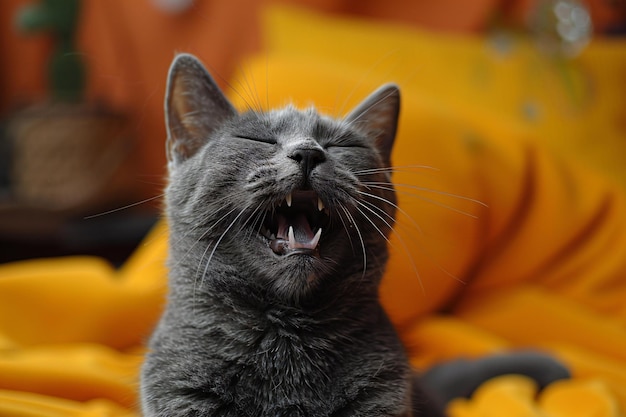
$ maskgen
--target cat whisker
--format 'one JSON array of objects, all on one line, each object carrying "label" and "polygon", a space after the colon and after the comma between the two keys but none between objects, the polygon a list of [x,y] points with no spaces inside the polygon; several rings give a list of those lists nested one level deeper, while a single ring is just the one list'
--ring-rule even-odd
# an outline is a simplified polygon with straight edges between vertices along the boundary
[{"label": "cat whisker", "polygon": [[265,90],[266,108],[270,108],[269,92],[270,88],[269,83],[269,55],[267,52],[265,55]]},{"label": "cat whisker", "polygon": [[[393,185],[396,189],[399,187],[417,190],[431,193],[466,201],[479,205],[483,207],[488,208],[487,204],[479,200],[469,197],[457,194],[439,190],[432,189],[427,187],[423,187],[412,184],[408,184],[398,183],[394,182]],[[384,182],[364,182],[371,185],[387,185],[391,186],[392,183]]]},{"label": "cat whisker", "polygon": [[211,252],[207,260],[203,276],[206,274],[209,265],[219,245],[223,239],[230,230],[236,223],[239,219],[245,212],[245,210],[241,210],[236,216],[220,236],[215,243]]},{"label": "cat whisker", "polygon": [[[172,244],[177,245],[183,241],[191,234],[201,228],[207,228],[203,233],[190,248],[188,251],[176,264],[177,265],[188,256],[191,251],[195,246],[198,243],[205,238],[220,223],[233,212],[237,209],[233,208],[215,221],[207,227],[206,220],[214,217],[215,212],[208,212],[206,215],[206,219],[204,218],[199,219],[199,223],[192,227],[178,239]],[[221,198],[214,200],[213,204],[216,204],[233,198],[231,197],[245,194],[241,192],[237,194],[232,194],[226,195]]]},{"label": "cat whisker", "polygon": [[[249,225],[249,231],[245,235],[245,240],[250,239],[255,232],[260,233],[263,223],[264,212],[260,203],[242,224],[241,229],[243,229],[248,223]],[[252,219],[254,220],[250,223],[251,218]]]},{"label": "cat whisker", "polygon": [[363,237],[357,223],[354,218],[350,213],[345,206],[341,205],[341,210],[345,213],[348,220],[354,228],[359,238],[361,246],[363,259],[363,271],[361,279],[364,280],[367,269],[367,256],[366,249]]},{"label": "cat whisker", "polygon": [[242,75],[242,77],[238,77],[238,81],[239,85],[246,93],[252,102],[253,106],[252,107],[248,105],[249,109],[260,114],[263,110],[263,106],[260,98],[258,94],[258,90],[253,76],[251,72],[249,73],[240,63],[238,66],[239,71]]},{"label": "cat whisker", "polygon": [[[403,250],[407,255],[413,269],[420,283],[420,285],[424,290],[420,275],[411,255],[410,251],[406,245],[399,231],[399,227],[402,227],[402,223],[396,220],[393,231],[403,247]],[[393,205],[416,229],[419,233],[423,233],[422,229],[413,218],[405,210],[401,210],[399,206],[392,203],[381,197],[370,195]],[[437,268],[447,275],[460,283],[465,284],[465,281],[460,279],[437,263]],[[363,202],[382,212],[383,210],[370,202],[363,200]],[[428,253],[428,249],[420,245],[420,249]],[[378,187],[389,191],[393,191],[393,188],[389,187],[389,188]]]},{"label": "cat whisker", "polygon": [[[187,251],[176,263],[171,266],[174,267],[180,265],[192,252],[196,245],[206,238],[215,228],[218,224],[236,210],[236,208],[233,208],[222,216],[204,231],[196,240]],[[192,233],[200,228],[206,226],[201,223],[193,227],[179,239],[173,244],[176,245],[181,242]],[[203,256],[206,254],[204,252]],[[197,270],[196,274],[199,272]],[[210,244],[206,246],[210,246]]]},{"label": "cat whisker", "polygon": [[[337,118],[344,113],[347,105],[360,86],[365,83],[366,79],[370,77],[375,69],[379,67],[382,63],[389,62],[388,59],[399,51],[396,49],[392,50],[381,56],[373,63],[369,67],[360,77],[357,82],[353,85],[352,90],[348,93],[343,102],[339,108],[337,108],[339,97],[339,90],[335,99],[335,107],[337,110],[334,115],[336,119]],[[399,65],[398,63],[393,66],[396,67]],[[391,68],[387,72],[391,72]]]},{"label": "cat whisker", "polygon": [[366,209],[377,217],[382,221],[391,229],[391,225],[379,215],[370,208],[361,202],[358,202],[356,209],[372,226],[381,236],[387,243],[391,243],[388,238],[384,233],[367,214],[362,211],[359,206]]},{"label": "cat whisker", "polygon": [[[361,206],[365,208],[373,214],[383,222],[388,227],[390,231],[393,230],[394,226],[393,224],[395,221],[394,217],[388,213],[383,209],[370,202],[366,200],[361,200],[356,203]],[[382,217],[384,215],[388,220]],[[379,213],[374,212],[374,210],[378,211]],[[391,223],[388,222],[391,221]]]},{"label": "cat whisker", "polygon": [[246,77],[251,81],[247,83],[251,83],[251,94],[253,94],[255,98],[256,104],[259,111],[260,112],[264,111],[263,110],[263,106],[262,101],[259,95],[259,91],[257,87],[256,82],[253,71],[249,71],[248,75]]},{"label": "cat whisker", "polygon": [[136,202],[120,207],[103,212],[92,215],[86,216],[82,220],[87,220],[107,215],[134,207],[138,206],[142,204],[162,198],[164,196],[164,193]]},{"label": "cat whisker", "polygon": [[255,112],[254,108],[246,97],[233,85],[229,82],[225,81],[225,82],[229,89],[235,93],[241,100],[244,103],[246,108],[250,111]]},{"label": "cat whisker", "polygon": [[[351,235],[349,232],[349,228],[340,212],[338,212],[338,216],[342,224],[348,238],[349,243],[352,251],[353,253],[355,250],[354,245],[352,240]],[[343,211],[347,210],[342,205],[340,207]]]},{"label": "cat whisker", "polygon": [[[200,270],[202,263],[205,258],[207,253],[213,242],[214,241],[210,241],[207,245],[200,257],[194,276],[192,291],[193,308],[195,309],[198,304],[196,301],[197,292],[199,287],[202,282],[203,276],[200,275]],[[201,239],[198,239],[192,247],[196,245]],[[191,251],[190,249],[185,256],[186,257]],[[194,315],[197,314],[194,310]],[[207,265],[208,268],[208,262]],[[206,274],[206,268],[205,271]]]},{"label": "cat whisker", "polygon": [[[416,229],[419,233],[423,233],[422,229],[412,216],[410,215],[398,205],[379,196],[361,191],[359,191],[360,193],[384,202],[391,205],[397,209],[399,213],[403,215]],[[413,193],[395,190],[398,194],[405,194],[420,199],[473,218],[478,217],[471,214],[436,201]],[[372,188],[376,188],[388,191],[395,191],[391,184],[392,183],[380,183],[381,185],[371,182],[366,183]],[[466,283],[454,275],[438,264],[437,267],[444,273],[457,281],[464,283]],[[416,275],[419,277],[419,274],[406,245],[402,243],[404,250],[408,255]],[[401,224],[400,222],[396,222],[394,231],[400,240],[403,240],[400,235],[397,229]],[[480,201],[461,196],[457,196],[457,197],[468,200],[472,202],[480,203]],[[427,249],[422,246],[422,250],[427,251]],[[422,284],[420,278],[420,286]],[[449,196],[455,196],[452,194]]]},{"label": "cat whisker", "polygon": [[[395,189],[396,193],[400,195],[407,195],[421,200],[444,208],[463,215],[476,219],[477,215],[456,208],[446,204],[440,202],[436,200],[413,193]],[[394,189],[390,186],[388,187],[380,186],[370,183],[365,183],[371,188],[375,188],[392,191]],[[394,206],[400,210],[398,205]],[[371,196],[381,199],[376,196],[372,195]],[[407,212],[402,211],[403,215]],[[407,213],[408,218],[409,217]]]},{"label": "cat whisker", "polygon": [[[420,285],[421,290],[425,295],[425,289],[422,281],[421,276],[415,263],[413,259],[412,254],[401,235],[397,233],[396,228],[391,225],[386,221],[378,214],[374,212],[374,208],[375,209],[383,213],[393,221],[395,219],[391,216],[389,214],[379,207],[370,202],[364,200],[359,202],[363,207],[368,209],[371,213],[375,215],[388,226],[391,231],[396,235],[399,242],[402,247],[402,249],[407,256],[410,263],[412,269],[415,274]],[[384,239],[391,245],[389,246],[394,246],[390,239],[386,238]],[[366,206],[372,206],[370,208]],[[414,219],[409,219],[412,221]],[[382,232],[378,231],[382,234]]]},{"label": "cat whisker", "polygon": [[[410,220],[416,228],[420,233],[423,232],[421,228],[408,213],[397,204],[387,199],[377,195],[369,193],[359,190],[358,193],[365,196],[378,200],[393,207],[400,213]],[[389,191],[393,191],[395,190],[392,188],[385,189]]]},{"label": "cat whisker", "polygon": [[[205,279],[212,259],[219,245],[223,239],[230,230],[236,223],[241,216],[245,213],[245,209],[240,211],[221,234],[215,243],[211,242],[213,247],[210,254],[206,260],[205,268],[201,276],[198,277],[196,272],[196,281],[199,277],[200,281],[199,284],[202,285],[202,281]],[[203,253],[198,266],[198,272],[200,266],[205,258],[209,248],[211,248],[211,244],[209,244]],[[195,285],[194,283],[194,298],[198,287],[197,280]],[[194,302],[194,306],[198,304]],[[233,209],[231,212],[235,210]]]},{"label": "cat whisker", "polygon": [[[393,231],[397,236],[404,251],[408,257],[411,267],[415,273],[422,289],[424,290],[422,281],[417,266],[414,261],[410,251],[407,246],[402,236],[397,229],[403,224],[400,222],[396,222]],[[361,192],[362,193],[391,205],[397,209],[412,225],[420,234],[424,233],[419,225],[405,210],[401,209],[398,205],[383,198],[372,194]],[[438,269],[442,270],[445,274],[462,283],[464,282],[446,270],[438,264],[437,265]],[[383,212],[383,210],[366,200],[362,201]],[[386,190],[392,191],[392,188],[387,188]],[[422,250],[428,250],[423,247],[420,246]]]},{"label": "cat whisker", "polygon": [[362,175],[380,173],[386,173],[405,172],[416,173],[415,169],[424,169],[428,170],[439,171],[439,169],[428,165],[422,165],[416,164],[414,165],[406,165],[385,167],[366,169],[355,171],[354,170],[353,174],[358,176]]},{"label": "cat whisker", "polygon": [[[211,68],[211,73],[223,83],[227,87],[243,101],[245,105],[250,111],[254,111],[253,107],[243,94],[231,83],[229,79],[226,78],[221,75],[213,68]],[[241,81],[239,83],[242,88]]]}]

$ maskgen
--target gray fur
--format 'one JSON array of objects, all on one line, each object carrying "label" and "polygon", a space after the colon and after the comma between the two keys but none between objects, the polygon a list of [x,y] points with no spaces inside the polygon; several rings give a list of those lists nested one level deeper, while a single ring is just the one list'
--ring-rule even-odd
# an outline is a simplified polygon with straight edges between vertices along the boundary
[{"label": "gray fur", "polygon": [[[237,113],[199,62],[190,55],[179,55],[171,65],[166,102],[168,137],[169,182],[166,192],[166,213],[169,226],[169,292],[166,309],[151,340],[141,379],[142,408],[145,416],[413,416],[412,401],[417,409],[431,407],[427,398],[418,396],[403,348],[378,299],[378,288],[388,257],[386,242],[395,214],[395,197],[388,170],[399,110],[399,91],[395,85],[382,86],[342,121],[318,114],[313,108],[302,112],[291,107],[269,112]],[[323,230],[317,250],[295,250],[281,242],[276,250],[260,232],[265,219],[281,207],[291,191],[315,192],[324,204]],[[310,232],[303,225],[295,228],[299,241],[308,239]],[[366,187],[369,182],[390,183],[384,188]],[[415,415],[437,415],[433,410]]]}]

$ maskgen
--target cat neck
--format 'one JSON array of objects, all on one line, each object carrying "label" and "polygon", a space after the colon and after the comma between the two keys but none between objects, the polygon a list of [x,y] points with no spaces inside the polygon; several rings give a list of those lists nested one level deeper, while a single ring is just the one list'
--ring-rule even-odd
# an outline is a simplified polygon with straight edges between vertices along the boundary
[{"label": "cat neck", "polygon": [[207,316],[224,318],[231,317],[235,319],[242,314],[252,317],[262,317],[266,315],[274,315],[285,318],[285,322],[290,322],[289,318],[321,321],[344,319],[351,321],[367,316],[368,311],[379,308],[378,291],[376,278],[358,272],[348,276],[339,276],[327,277],[309,292],[295,297],[279,296],[270,286],[262,284],[255,277],[241,276],[241,271],[235,271],[232,267],[215,262],[202,280],[194,277],[198,275],[194,268],[190,268],[185,272],[178,267],[176,276],[170,275],[170,297],[179,300],[185,300],[184,305],[195,312],[193,316],[200,312],[207,311]]}]

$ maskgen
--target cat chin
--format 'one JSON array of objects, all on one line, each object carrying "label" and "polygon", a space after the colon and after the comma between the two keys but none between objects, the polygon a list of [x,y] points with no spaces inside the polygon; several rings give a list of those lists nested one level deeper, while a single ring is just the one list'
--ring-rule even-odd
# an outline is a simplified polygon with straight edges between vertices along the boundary
[{"label": "cat chin", "polygon": [[271,287],[273,291],[279,298],[286,299],[300,299],[305,298],[315,292],[328,268],[324,267],[323,262],[319,258],[304,254],[293,253],[289,255],[281,256],[276,263],[274,271],[269,271],[268,278],[271,282]]},{"label": "cat chin", "polygon": [[310,283],[305,281],[298,283],[293,282],[289,283],[282,282],[274,284],[272,289],[275,298],[287,304],[299,303],[303,300],[310,298],[314,292],[315,287],[314,282]]}]

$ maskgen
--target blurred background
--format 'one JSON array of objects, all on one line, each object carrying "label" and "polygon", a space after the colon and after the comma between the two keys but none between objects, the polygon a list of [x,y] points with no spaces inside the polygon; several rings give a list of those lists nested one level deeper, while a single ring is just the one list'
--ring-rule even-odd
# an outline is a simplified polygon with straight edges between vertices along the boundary
[{"label": "blurred background", "polygon": [[[267,8],[279,4],[294,6],[316,13],[364,19],[431,34],[432,39],[470,39],[488,44],[494,58],[505,56],[515,39],[524,39],[547,60],[564,63],[580,60],[587,63],[626,51],[619,41],[626,32],[626,0],[387,0],[383,2],[372,0],[241,0],[227,1],[205,0],[1,0],[0,15],[0,262],[36,257],[75,254],[95,254],[120,265],[159,217],[165,170],[164,142],[165,134],[162,105],[168,66],[176,52],[190,52],[200,57],[224,87],[245,57],[264,51],[267,41],[264,37],[262,15]],[[626,93],[626,65],[623,59],[595,65],[592,78],[560,66],[574,98],[582,107],[590,105],[584,100],[605,72],[611,76],[619,97]],[[598,125],[609,119],[618,126],[607,135],[623,139],[617,148],[608,146],[596,163],[609,171],[624,163],[626,119],[623,107],[615,108],[624,99],[613,99],[609,108],[591,116]],[[540,117],[541,103],[528,101],[521,110],[528,120]],[[598,42],[608,46],[590,57],[589,47]],[[522,77],[531,78],[536,74],[536,67],[521,69]],[[569,145],[559,145],[564,152]]]}]

